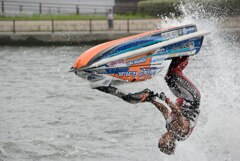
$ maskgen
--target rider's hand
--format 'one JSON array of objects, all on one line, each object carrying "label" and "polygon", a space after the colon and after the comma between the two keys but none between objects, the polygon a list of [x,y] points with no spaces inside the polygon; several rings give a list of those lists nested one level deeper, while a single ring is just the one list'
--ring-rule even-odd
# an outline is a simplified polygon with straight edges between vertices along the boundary
[{"label": "rider's hand", "polygon": [[145,93],[140,96],[141,98],[141,102],[151,102],[157,98],[155,96],[151,96],[154,94],[150,93]]},{"label": "rider's hand", "polygon": [[166,96],[162,91],[159,95],[159,97],[162,101],[166,101],[167,97]]},{"label": "rider's hand", "polygon": [[144,93],[140,95],[140,101],[143,102],[147,101],[148,96],[149,98],[149,93]]}]

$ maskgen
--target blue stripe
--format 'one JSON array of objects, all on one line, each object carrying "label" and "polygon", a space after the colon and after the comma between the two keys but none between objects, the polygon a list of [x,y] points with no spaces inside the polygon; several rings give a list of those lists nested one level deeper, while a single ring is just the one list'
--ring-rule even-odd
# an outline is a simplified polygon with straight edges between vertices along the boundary
[{"label": "blue stripe", "polygon": [[111,57],[124,53],[135,50],[139,49],[143,47],[149,46],[157,43],[162,42],[162,39],[158,39],[160,40],[155,40],[151,42],[146,43],[141,45],[129,48],[125,50],[123,50],[114,54],[113,54],[108,57]]}]

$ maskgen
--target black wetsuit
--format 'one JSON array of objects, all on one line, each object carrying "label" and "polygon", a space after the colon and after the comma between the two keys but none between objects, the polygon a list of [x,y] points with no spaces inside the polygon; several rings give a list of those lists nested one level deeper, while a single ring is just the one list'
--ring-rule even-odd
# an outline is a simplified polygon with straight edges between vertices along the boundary
[{"label": "black wetsuit", "polygon": [[[188,57],[183,57],[181,58],[174,58],[171,63],[168,71],[165,77],[165,79],[170,89],[175,96],[179,98],[183,99],[183,103],[182,103],[180,108],[184,117],[185,117],[189,120],[191,129],[189,135],[187,135],[183,138],[177,136],[178,141],[179,140],[185,140],[191,133],[196,124],[200,111],[199,109],[201,96],[200,97],[200,93],[198,90],[186,76],[182,73],[183,69],[187,66],[188,62]],[[167,121],[166,125],[167,129],[169,129],[171,125],[171,121],[173,120],[170,115],[170,117],[165,121]]]},{"label": "black wetsuit", "polygon": [[168,71],[165,77],[165,79],[170,89],[175,96],[184,100],[184,102],[181,109],[185,117],[192,119],[191,114],[194,115],[198,115],[198,112],[197,112],[199,108],[201,96],[199,91],[187,77],[182,73],[183,69],[187,66],[188,62],[188,57],[183,57],[181,58],[174,58],[171,63]]}]

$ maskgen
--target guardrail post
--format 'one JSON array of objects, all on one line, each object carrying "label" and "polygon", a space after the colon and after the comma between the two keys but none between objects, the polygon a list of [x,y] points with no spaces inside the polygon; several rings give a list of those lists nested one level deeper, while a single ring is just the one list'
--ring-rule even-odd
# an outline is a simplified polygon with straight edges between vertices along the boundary
[{"label": "guardrail post", "polygon": [[130,32],[129,19],[127,19],[127,32],[129,33]]},{"label": "guardrail post", "polygon": [[39,3],[39,14],[42,14],[42,3]]},{"label": "guardrail post", "polygon": [[13,33],[17,33],[16,32],[15,19],[14,21],[13,19]]},{"label": "guardrail post", "polygon": [[52,33],[54,33],[54,20],[52,18],[51,22],[52,28]]},{"label": "guardrail post", "polygon": [[2,1],[2,13],[4,13],[4,1]]},{"label": "guardrail post", "polygon": [[76,14],[79,14],[79,7],[80,6],[76,5]]},{"label": "guardrail post", "polygon": [[92,19],[90,19],[89,22],[89,32],[92,33]]}]

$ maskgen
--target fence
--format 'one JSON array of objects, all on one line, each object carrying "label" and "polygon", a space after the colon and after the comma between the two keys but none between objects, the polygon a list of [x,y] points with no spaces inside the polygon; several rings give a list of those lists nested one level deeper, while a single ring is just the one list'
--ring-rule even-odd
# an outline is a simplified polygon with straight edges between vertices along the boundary
[{"label": "fence", "polygon": [[59,14],[63,13],[64,14],[68,13],[77,14],[85,14],[89,13],[94,14],[105,14],[107,13],[109,9],[113,9],[113,5],[103,4],[79,4],[70,3],[72,4],[66,3],[40,3],[34,2],[14,1],[8,0],[6,1],[0,1],[1,9],[1,13],[2,15],[17,14]]},{"label": "fence", "polygon": [[[1,33],[6,32],[14,32],[12,33],[21,32],[75,32],[86,32],[90,33],[95,32],[105,32],[109,31],[108,24],[107,20],[33,20],[35,21],[29,20],[3,20],[1,21],[0,22],[0,31]],[[132,20],[126,19],[128,20],[115,20],[114,23],[114,27],[112,31],[124,32],[143,31],[151,30],[157,28],[157,25],[160,24],[160,19],[155,19],[139,20],[135,19],[135,20],[130,19]]]}]

